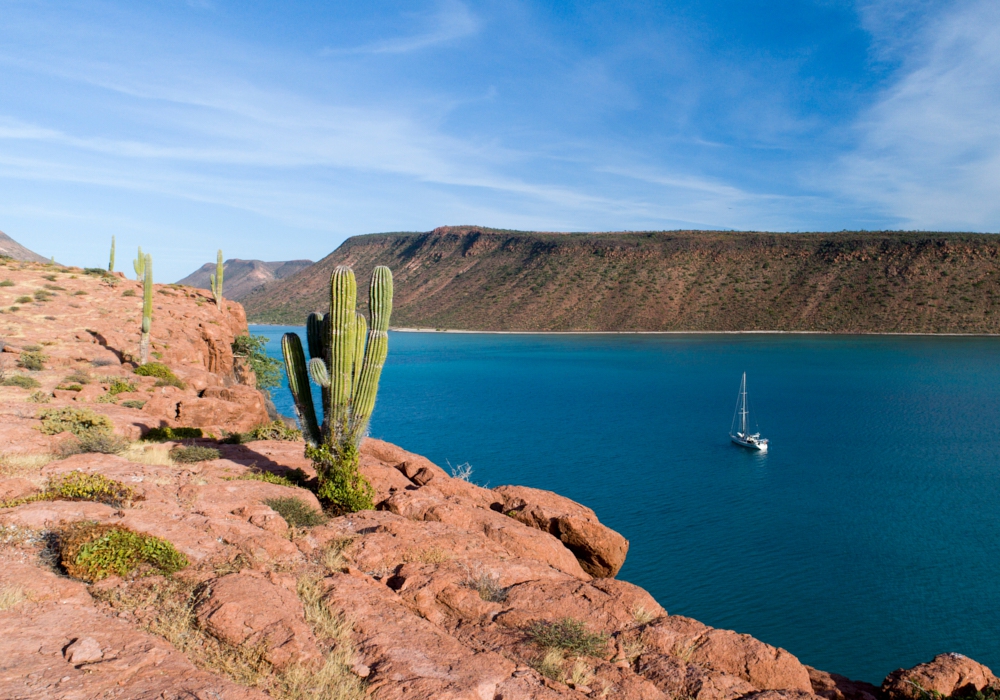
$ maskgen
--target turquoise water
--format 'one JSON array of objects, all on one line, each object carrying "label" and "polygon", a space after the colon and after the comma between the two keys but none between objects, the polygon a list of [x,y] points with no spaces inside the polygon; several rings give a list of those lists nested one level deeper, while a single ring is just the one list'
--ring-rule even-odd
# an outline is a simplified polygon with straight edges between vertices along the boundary
[{"label": "turquoise water", "polygon": [[[742,632],[787,649],[812,666],[877,683],[894,668],[913,665],[946,650],[963,653],[997,669],[1000,665],[1000,462],[1000,339],[759,335],[595,336],[531,336],[393,333],[371,434],[425,455],[444,467],[468,462],[479,485],[522,484],[555,491],[594,508],[603,522],[628,537],[632,549],[619,577],[646,588],[671,612]],[[762,456],[731,445],[727,437],[741,374],[745,369],[752,405],[772,451]],[[281,327],[253,327],[274,339],[268,349],[277,355]],[[290,414],[290,399],[285,388],[275,396],[282,411]]]}]

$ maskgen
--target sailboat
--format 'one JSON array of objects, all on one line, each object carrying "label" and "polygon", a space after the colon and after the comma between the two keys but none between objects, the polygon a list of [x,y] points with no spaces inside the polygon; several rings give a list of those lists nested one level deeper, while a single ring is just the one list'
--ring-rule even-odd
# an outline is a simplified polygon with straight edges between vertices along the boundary
[{"label": "sailboat", "polygon": [[768,451],[768,440],[761,437],[759,432],[750,434],[748,429],[749,415],[746,386],[746,375],[744,371],[737,402],[736,409],[730,431],[730,436],[733,443],[763,452]]}]

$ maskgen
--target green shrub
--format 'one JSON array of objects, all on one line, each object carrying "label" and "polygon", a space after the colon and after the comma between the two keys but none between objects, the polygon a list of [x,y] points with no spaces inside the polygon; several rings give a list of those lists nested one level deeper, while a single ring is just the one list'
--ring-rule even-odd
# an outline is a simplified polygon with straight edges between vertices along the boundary
[{"label": "green shrub", "polygon": [[133,574],[143,575],[156,574],[169,575],[187,566],[188,560],[166,540],[135,532],[125,527],[90,523],[78,523],[64,530],[59,537],[59,547],[62,565],[70,576],[89,582],[99,581],[111,575],[126,577]]},{"label": "green shrub", "polygon": [[125,451],[131,444],[129,440],[116,434],[97,431],[93,431],[77,437],[76,445],[70,444],[63,447],[63,456],[68,456],[75,453],[88,453],[119,454]]},{"label": "green shrub", "polygon": [[57,389],[78,392],[82,391],[83,387],[78,384],[73,384],[69,385],[60,385],[56,387]]},{"label": "green shrub", "polygon": [[30,396],[28,400],[34,403],[46,403],[50,401],[52,397],[52,395],[42,391],[36,391]]},{"label": "green shrub", "polygon": [[287,426],[282,420],[276,420],[269,423],[262,424],[246,432],[240,433],[232,433],[225,438],[224,442],[228,444],[243,444],[249,442],[262,440],[297,441],[302,439],[302,434],[300,430]]},{"label": "green shrub", "polygon": [[64,383],[72,383],[84,385],[89,384],[91,379],[89,375],[80,370],[77,370],[63,380]]},{"label": "green shrub", "polygon": [[112,378],[109,383],[108,394],[114,396],[121,393],[128,393],[135,392],[137,387],[133,382],[119,378]]},{"label": "green shrub", "polygon": [[42,289],[40,290],[36,290],[33,294],[34,299],[40,302],[46,302],[50,300],[55,295],[47,290]]},{"label": "green shrub", "polygon": [[135,369],[135,374],[142,376],[147,376],[154,377],[160,380],[156,386],[172,385],[184,389],[186,385],[164,364],[157,362],[151,362],[140,366]]},{"label": "green shrub", "polygon": [[576,654],[592,656],[602,656],[606,650],[608,635],[588,632],[582,621],[567,617],[555,622],[543,621],[537,621],[527,628],[527,634],[530,640],[541,647],[563,649]]},{"label": "green shrub", "polygon": [[84,274],[101,277],[111,277],[110,273],[106,270],[102,268],[84,268]]},{"label": "green shrub", "polygon": [[[170,441],[178,441],[188,439],[194,439],[203,437],[203,432],[200,428],[184,427],[175,428],[167,427],[158,427],[156,428],[151,428],[142,438],[147,441],[163,442]],[[125,402],[124,405],[129,402]]]},{"label": "green shrub", "polygon": [[287,471],[287,476],[278,475],[271,472],[263,471],[249,471],[238,477],[241,480],[255,480],[290,487],[300,487],[306,482],[307,478],[305,472],[300,469],[295,469]]},{"label": "green shrub", "polygon": [[55,274],[47,274],[42,276],[42,278],[47,280],[51,282],[55,282],[57,278]]},{"label": "green shrub", "polygon": [[14,386],[26,389],[31,389],[39,387],[40,383],[32,377],[24,375],[16,375],[5,379],[2,383],[5,386]]},{"label": "green shrub", "polygon": [[204,446],[185,446],[179,445],[170,450],[170,456],[175,462],[184,463],[193,463],[218,459],[222,456],[218,449]]},{"label": "green shrub", "polygon": [[8,287],[15,286],[15,284],[12,280],[8,279],[4,279],[6,280],[0,281],[0,287]]},{"label": "green shrub", "polygon": [[[312,460],[319,473],[326,476],[320,479],[320,486],[317,494],[319,498],[327,502],[338,512],[347,513],[373,509],[375,490],[358,469],[358,459],[356,454],[334,456],[327,445],[314,446],[306,444],[306,457]],[[349,443],[345,449],[354,450],[353,443]]]},{"label": "green shrub", "polygon": [[24,304],[31,303],[33,300],[31,296],[21,296],[15,299],[15,303],[20,304]]},{"label": "green shrub", "polygon": [[24,346],[24,350],[32,352],[42,351],[42,345],[33,344],[31,345]]},{"label": "green shrub", "polygon": [[123,291],[122,296],[125,297],[134,297],[138,294],[136,294],[136,290],[130,288]]},{"label": "green shrub", "polygon": [[65,407],[67,408],[59,408],[45,409],[39,413],[39,418],[42,422],[41,430],[43,434],[52,435],[65,431],[69,432],[79,438],[94,432],[113,433],[113,423],[105,416],[98,414],[91,410]]},{"label": "green shrub", "polygon": [[74,296],[79,296],[88,295],[88,292],[82,290],[78,290],[73,293]]},{"label": "green shrub", "polygon": [[40,501],[62,500],[99,502],[118,507],[138,499],[133,489],[117,481],[98,474],[88,474],[76,470],[51,478],[45,490],[33,495],[0,503],[0,507],[12,507],[26,503]]},{"label": "green shrub", "polygon": [[279,386],[281,382],[281,363],[277,360],[268,356],[264,349],[268,341],[266,336],[241,335],[235,338],[232,346],[233,356],[244,358],[256,375],[257,389],[267,390]]},{"label": "green shrub", "polygon": [[284,518],[288,525],[294,527],[312,527],[326,523],[326,518],[323,513],[312,508],[302,500],[294,497],[284,497],[265,500],[265,504]]},{"label": "green shrub", "polygon": [[17,365],[22,368],[31,371],[39,371],[44,369],[44,365],[48,358],[38,350],[34,351],[26,350],[20,353]]},{"label": "green shrub", "polygon": [[142,409],[146,402],[141,400],[127,400],[122,402],[121,406],[126,408],[135,409]]}]

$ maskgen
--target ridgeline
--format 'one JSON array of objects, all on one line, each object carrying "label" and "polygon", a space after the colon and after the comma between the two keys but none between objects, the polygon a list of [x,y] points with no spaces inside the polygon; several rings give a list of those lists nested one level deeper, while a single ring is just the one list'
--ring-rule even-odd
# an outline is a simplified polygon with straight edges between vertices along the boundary
[{"label": "ridgeline", "polygon": [[[375,265],[389,265],[395,277],[394,327],[515,331],[819,331],[845,333],[901,332],[924,333],[1000,333],[1000,237],[992,234],[900,232],[777,233],[693,231],[581,234],[519,232],[464,226],[439,228],[427,233],[387,233],[352,237],[321,261],[246,297],[243,302],[251,322],[301,325],[309,312],[327,306],[330,273],[337,264],[352,265],[359,279],[367,279]],[[359,289],[359,308],[367,303],[367,290]]]}]

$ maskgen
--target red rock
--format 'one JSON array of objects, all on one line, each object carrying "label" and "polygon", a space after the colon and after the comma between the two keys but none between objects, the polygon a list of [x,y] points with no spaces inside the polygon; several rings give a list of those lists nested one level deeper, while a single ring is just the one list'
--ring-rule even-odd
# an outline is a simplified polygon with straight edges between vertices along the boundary
[{"label": "red rock", "polygon": [[492,490],[500,499],[500,510],[523,523],[549,533],[560,539],[575,555],[586,572],[595,577],[614,577],[624,563],[628,549],[628,541],[618,533],[600,524],[593,510],[552,492],[520,486],[500,486]]},{"label": "red rock", "polygon": [[1000,686],[1000,681],[989,668],[963,655],[954,653],[946,653],[935,656],[932,660],[909,669],[898,669],[887,676],[881,687],[882,693],[890,700],[920,700],[926,697],[926,693],[937,693],[946,697],[958,694],[971,694],[988,686]]},{"label": "red rock", "polygon": [[32,494],[40,490],[38,486],[30,480],[22,478],[9,478],[0,480],[0,502],[8,501],[21,498]]},{"label": "red rock", "polygon": [[322,659],[314,637],[305,620],[301,604],[294,592],[274,583],[264,576],[255,572],[244,571],[224,576],[209,583],[210,595],[197,608],[198,619],[205,629],[215,636],[235,646],[263,644],[265,658],[277,668],[285,668],[293,663],[312,664]]},{"label": "red rock", "polygon": [[64,657],[71,664],[78,665],[96,662],[101,660],[104,655],[100,645],[96,640],[91,637],[83,637],[74,640],[64,651]]},{"label": "red rock", "polygon": [[871,684],[860,681],[854,681],[839,675],[818,670],[807,666],[814,693],[829,700],[878,700],[880,693],[879,688]]}]

